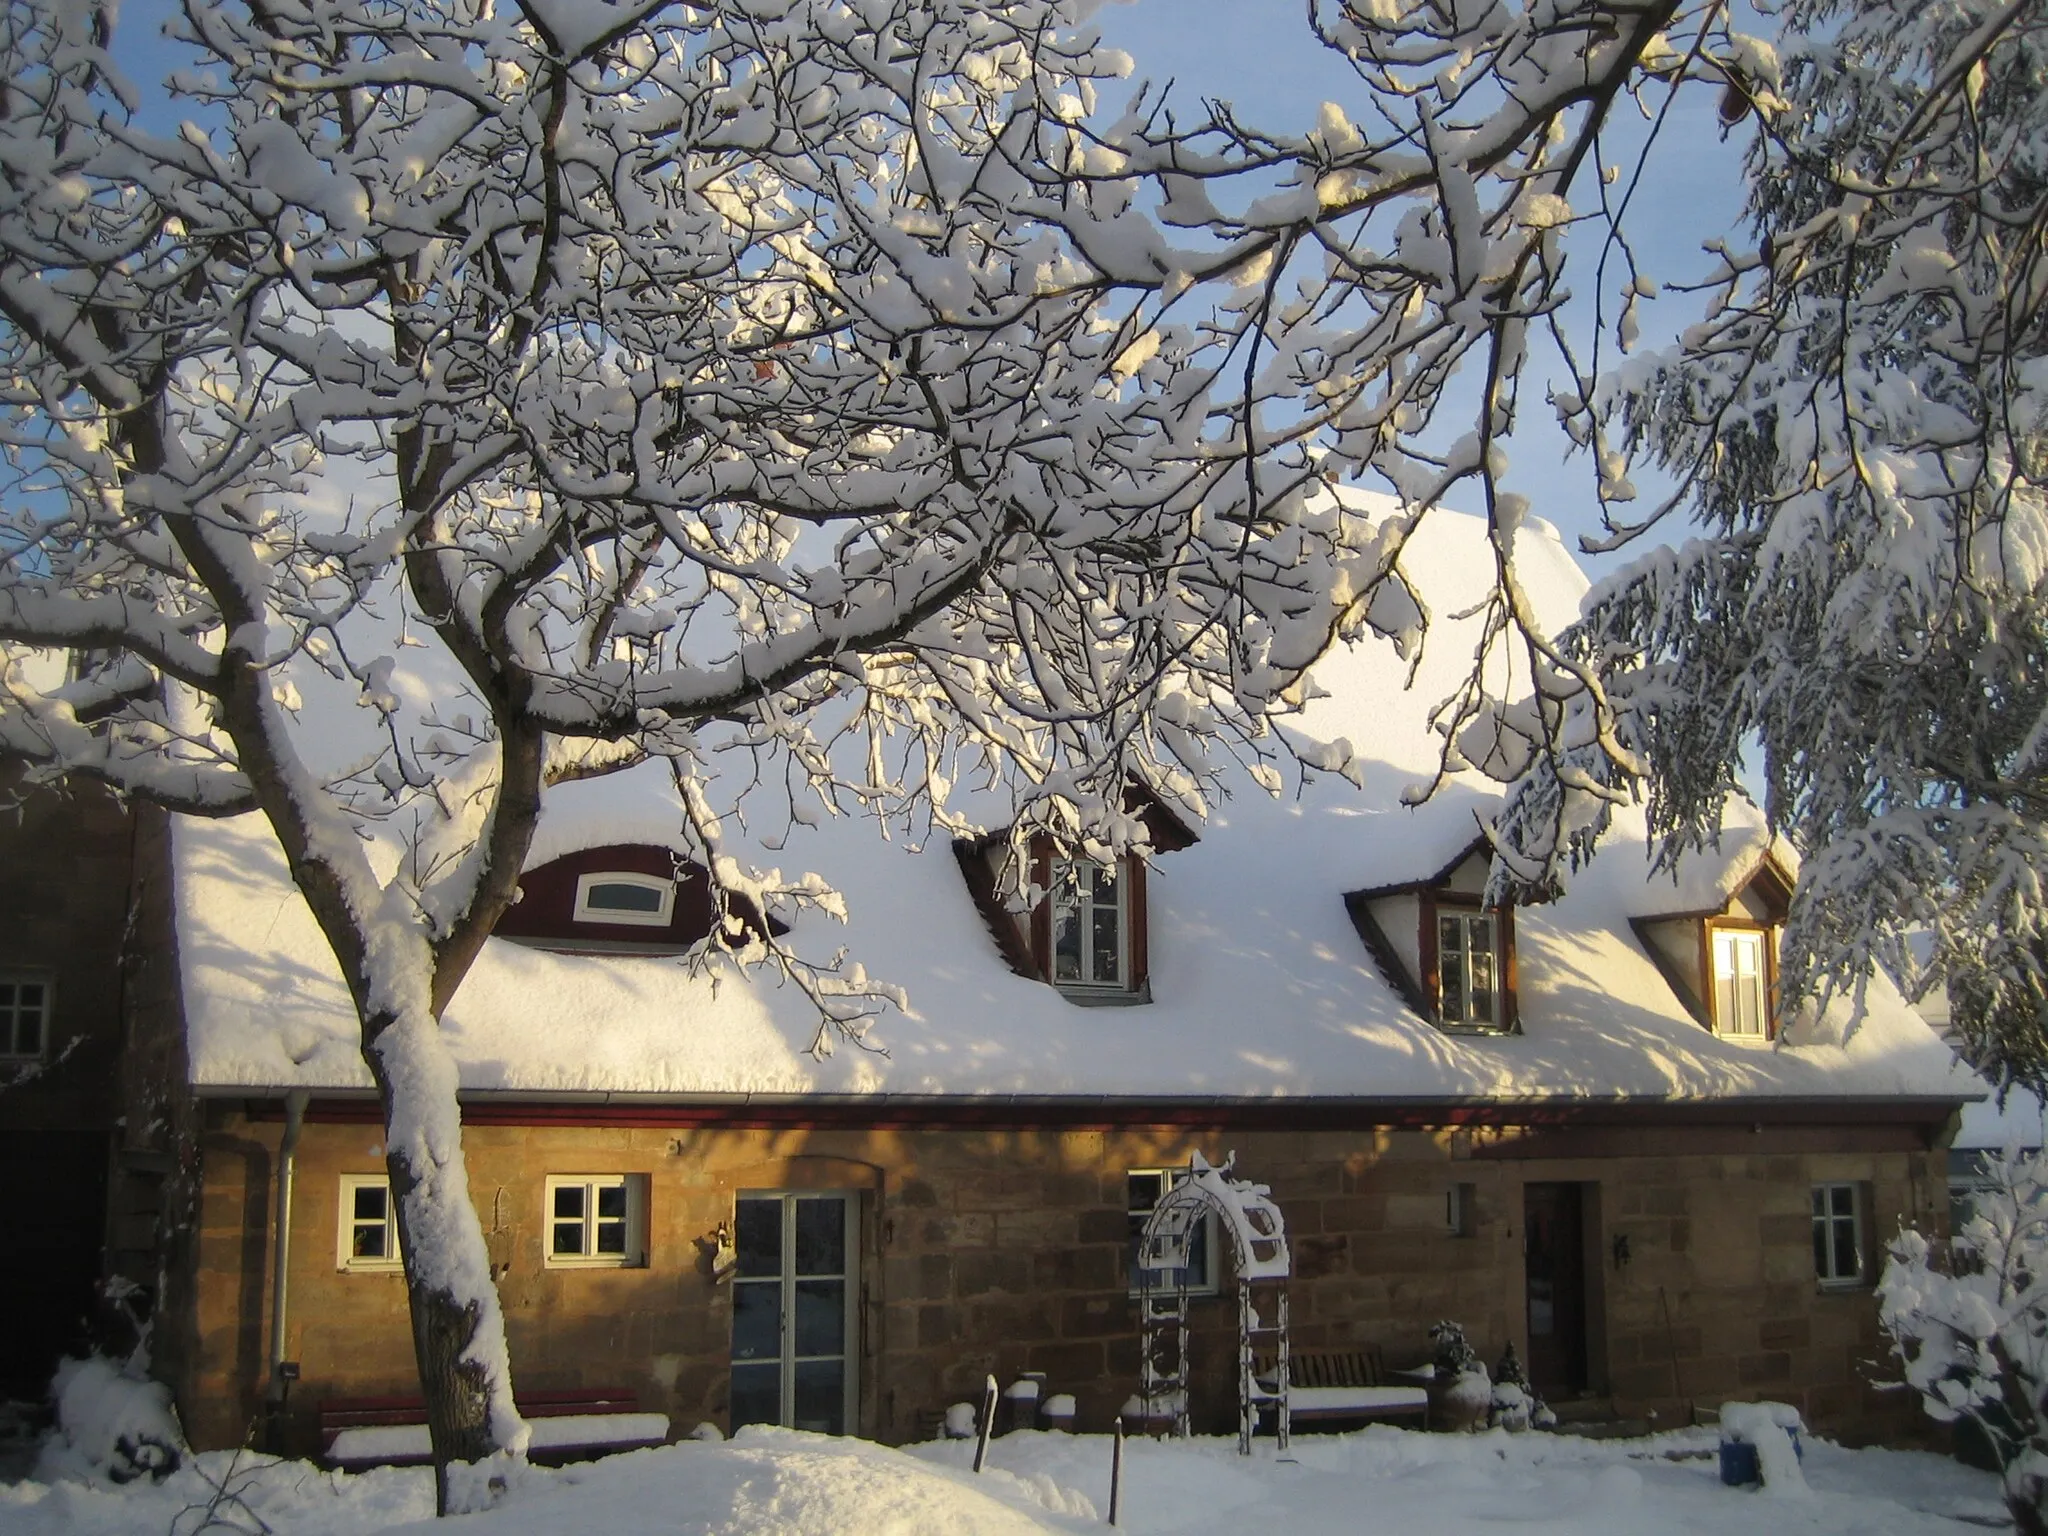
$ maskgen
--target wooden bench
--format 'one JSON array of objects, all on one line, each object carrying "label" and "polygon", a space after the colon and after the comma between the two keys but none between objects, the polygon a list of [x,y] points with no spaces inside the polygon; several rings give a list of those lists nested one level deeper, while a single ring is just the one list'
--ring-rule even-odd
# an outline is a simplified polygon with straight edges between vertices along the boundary
[{"label": "wooden bench", "polygon": [[[1379,1349],[1371,1346],[1351,1351],[1290,1351],[1288,1396],[1290,1422],[1294,1425],[1347,1422],[1410,1422],[1426,1430],[1429,1416],[1429,1390],[1418,1384],[1390,1384]],[[1256,1378],[1269,1392],[1275,1384],[1275,1361],[1261,1360]]]},{"label": "wooden bench", "polygon": [[[622,1387],[525,1392],[515,1394],[516,1407],[532,1428],[529,1459],[544,1464],[592,1459],[613,1452],[667,1443],[670,1422],[665,1414],[641,1412],[636,1392]],[[318,1416],[323,1464],[352,1472],[370,1467],[427,1465],[432,1459],[423,1398],[413,1396],[330,1398],[319,1403]]]}]

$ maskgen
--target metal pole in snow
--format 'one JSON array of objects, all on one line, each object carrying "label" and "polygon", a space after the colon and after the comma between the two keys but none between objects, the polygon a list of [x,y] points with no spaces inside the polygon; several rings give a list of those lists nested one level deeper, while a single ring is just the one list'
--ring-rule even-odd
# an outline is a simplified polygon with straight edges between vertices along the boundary
[{"label": "metal pole in snow", "polygon": [[997,1399],[997,1384],[992,1374],[987,1377],[977,1447],[972,1470],[978,1474],[983,1470],[989,1445]]},{"label": "metal pole in snow", "polygon": [[1120,1524],[1122,1483],[1125,1438],[1123,1417],[1119,1414],[1114,1422],[1112,1473],[1109,1505],[1108,1524],[1114,1527]]}]

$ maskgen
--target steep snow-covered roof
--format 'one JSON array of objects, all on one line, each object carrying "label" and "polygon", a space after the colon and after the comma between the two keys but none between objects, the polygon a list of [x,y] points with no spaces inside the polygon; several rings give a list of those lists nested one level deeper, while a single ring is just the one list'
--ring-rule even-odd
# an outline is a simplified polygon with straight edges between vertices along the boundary
[{"label": "steep snow-covered roof", "polygon": [[[1329,1096],[1379,1099],[1956,1096],[1948,1050],[1880,977],[1855,1012],[1846,1004],[1789,1028],[1776,1048],[1719,1040],[1695,1024],[1628,928],[1628,918],[1716,905],[1762,851],[1761,827],[1737,814],[1721,855],[1651,880],[1640,819],[1624,814],[1605,854],[1554,905],[1516,913],[1521,1036],[1450,1037],[1407,1009],[1348,921],[1342,893],[1428,876],[1467,846],[1492,798],[1482,780],[1458,779],[1417,811],[1401,807],[1401,790],[1435,771],[1427,713],[1473,656],[1477,623],[1451,618],[1483,593],[1492,571],[1482,523],[1439,512],[1409,549],[1409,568],[1437,616],[1414,688],[1388,646],[1370,642],[1328,657],[1315,672],[1325,691],[1290,728],[1320,742],[1347,737],[1366,764],[1363,790],[1329,777],[1276,801],[1245,779],[1200,828],[1198,844],[1156,859],[1149,885],[1150,1004],[1086,1009],[1005,966],[942,836],[912,847],[856,817],[796,827],[760,863],[819,873],[846,897],[847,924],[806,913],[784,942],[820,960],[844,945],[871,976],[907,989],[908,1011],[883,1015],[871,1037],[886,1053],[843,1047],[823,1060],[807,1054],[818,1020],[806,997],[765,970],[744,978],[724,963],[709,973],[670,958],[565,955],[491,940],[444,1020],[466,1089],[540,1094],[1028,1096],[1203,1099]],[[367,1088],[349,996],[264,822],[181,822],[174,833],[181,957],[194,1081],[203,1088]],[[619,841],[671,843],[679,815],[664,772],[643,769],[553,789],[530,863]],[[1571,617],[1586,583],[1555,534],[1537,523],[1522,534],[1522,572],[1549,623]]]}]

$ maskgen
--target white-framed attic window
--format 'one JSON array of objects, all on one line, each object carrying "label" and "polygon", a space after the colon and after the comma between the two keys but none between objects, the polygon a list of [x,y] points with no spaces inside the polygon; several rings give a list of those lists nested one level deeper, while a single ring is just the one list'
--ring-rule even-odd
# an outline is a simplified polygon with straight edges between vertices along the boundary
[{"label": "white-framed attic window", "polygon": [[1129,882],[1118,867],[1081,860],[1058,860],[1052,866],[1052,980],[1059,989],[1125,990],[1131,985]]},{"label": "white-framed attic window", "polygon": [[337,1234],[337,1269],[351,1273],[393,1273],[403,1269],[394,1204],[386,1174],[341,1174]]},{"label": "white-framed attic window", "polygon": [[578,878],[573,915],[575,922],[668,928],[672,922],[675,887],[674,880],[635,872],[607,871],[584,874]]},{"label": "white-framed attic window", "polygon": [[545,1266],[551,1268],[640,1268],[647,1263],[646,1219],[647,1207],[647,1180],[644,1175],[580,1174],[548,1176],[545,1182]]},{"label": "white-framed attic window", "polygon": [[1771,934],[1763,928],[1710,926],[1713,1022],[1716,1033],[1728,1039],[1766,1041],[1770,1032],[1769,969],[1766,946],[1771,942]]},{"label": "white-framed attic window", "polygon": [[1440,906],[1437,910],[1438,1005],[1441,1022],[1448,1027],[1487,1030],[1501,1026],[1500,925],[1495,912]]}]

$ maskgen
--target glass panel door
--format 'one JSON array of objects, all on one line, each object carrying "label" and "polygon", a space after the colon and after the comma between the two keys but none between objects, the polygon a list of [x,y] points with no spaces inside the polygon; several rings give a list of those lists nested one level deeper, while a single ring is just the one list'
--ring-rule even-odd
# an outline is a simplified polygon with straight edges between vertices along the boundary
[{"label": "glass panel door", "polygon": [[731,1428],[757,1422],[833,1434],[847,1433],[852,1424],[854,1308],[855,1200],[844,1193],[749,1193],[736,1201],[731,1400]]}]

